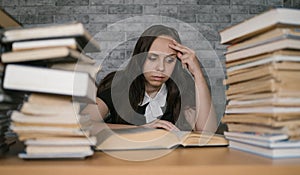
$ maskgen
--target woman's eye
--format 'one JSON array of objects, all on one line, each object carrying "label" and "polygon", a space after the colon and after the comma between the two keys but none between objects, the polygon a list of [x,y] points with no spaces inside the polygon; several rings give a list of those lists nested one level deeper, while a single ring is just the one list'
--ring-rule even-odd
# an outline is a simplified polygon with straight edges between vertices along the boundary
[{"label": "woman's eye", "polygon": [[150,55],[149,57],[148,55],[148,59],[152,61],[156,60],[157,58],[158,57],[154,55]]},{"label": "woman's eye", "polygon": [[166,57],[165,60],[167,63],[171,63],[175,61],[175,58],[173,57]]}]

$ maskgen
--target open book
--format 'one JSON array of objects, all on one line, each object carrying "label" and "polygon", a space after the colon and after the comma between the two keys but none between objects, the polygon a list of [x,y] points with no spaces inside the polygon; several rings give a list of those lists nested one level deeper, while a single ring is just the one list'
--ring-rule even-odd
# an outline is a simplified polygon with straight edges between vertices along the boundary
[{"label": "open book", "polygon": [[223,136],[210,133],[200,133],[185,131],[170,132],[162,129],[133,128],[128,128],[124,129],[115,129],[113,130],[109,129],[105,129],[101,131],[96,135],[97,139],[96,150],[127,150],[150,149],[170,149],[179,146],[189,147],[190,146],[227,146],[228,142]]}]

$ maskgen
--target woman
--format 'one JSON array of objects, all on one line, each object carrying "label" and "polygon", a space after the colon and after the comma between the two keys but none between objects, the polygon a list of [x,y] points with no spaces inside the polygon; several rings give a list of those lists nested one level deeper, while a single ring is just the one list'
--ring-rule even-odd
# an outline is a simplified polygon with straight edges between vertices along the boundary
[{"label": "woman", "polygon": [[168,130],[202,130],[216,131],[217,125],[216,119],[211,102],[210,93],[208,89],[197,58],[194,51],[182,45],[178,34],[176,30],[162,25],[155,25],[145,30],[137,42],[133,52],[132,57],[127,66],[124,70],[111,73],[104,78],[100,83],[97,94],[97,103],[101,116],[106,123],[139,125],[144,127],[155,128],[162,128]]}]

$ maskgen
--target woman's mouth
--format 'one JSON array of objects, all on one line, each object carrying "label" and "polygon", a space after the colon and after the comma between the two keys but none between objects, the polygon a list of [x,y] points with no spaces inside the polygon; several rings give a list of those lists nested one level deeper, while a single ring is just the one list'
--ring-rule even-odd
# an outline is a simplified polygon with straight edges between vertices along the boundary
[{"label": "woman's mouth", "polygon": [[161,81],[165,79],[165,76],[151,76],[152,79],[156,81]]}]

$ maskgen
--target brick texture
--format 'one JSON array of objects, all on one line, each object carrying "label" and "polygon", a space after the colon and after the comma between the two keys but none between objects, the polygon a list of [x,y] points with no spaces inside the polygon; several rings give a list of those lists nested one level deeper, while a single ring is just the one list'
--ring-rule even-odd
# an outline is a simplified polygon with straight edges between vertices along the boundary
[{"label": "brick texture", "polygon": [[8,12],[25,26],[34,26],[52,23],[64,23],[74,21],[82,22],[90,33],[100,42],[103,52],[91,54],[102,63],[103,69],[98,76],[98,82],[106,74],[117,69],[129,59],[138,36],[142,33],[144,29],[154,24],[162,24],[174,27],[178,30],[181,36],[183,43],[195,50],[200,61],[206,77],[208,77],[213,99],[219,117],[223,116],[224,108],[224,89],[222,82],[225,72],[224,68],[225,59],[223,54],[227,46],[219,44],[220,38],[219,31],[227,27],[247,19],[257,14],[274,7],[284,7],[300,9],[300,0],[0,0],[0,6]]}]

